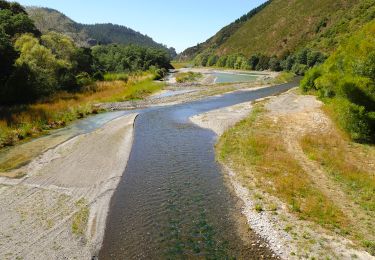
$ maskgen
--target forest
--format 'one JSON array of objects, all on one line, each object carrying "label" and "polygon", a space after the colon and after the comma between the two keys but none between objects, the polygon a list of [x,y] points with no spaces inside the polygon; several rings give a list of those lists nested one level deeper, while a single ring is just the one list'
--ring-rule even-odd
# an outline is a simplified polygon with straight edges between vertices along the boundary
[{"label": "forest", "polygon": [[[78,47],[70,37],[54,32],[50,32],[43,34],[39,31],[22,6],[17,3],[12,3],[0,0],[0,60],[1,64],[0,79],[0,104],[5,105],[21,104],[33,102],[61,91],[75,92],[84,90],[84,87],[98,80],[104,80],[104,73],[113,72],[129,73],[149,70],[151,66],[154,71],[163,68],[170,68],[170,56],[165,49],[127,45],[104,45],[91,48]],[[158,77],[161,71],[159,70]]]}]

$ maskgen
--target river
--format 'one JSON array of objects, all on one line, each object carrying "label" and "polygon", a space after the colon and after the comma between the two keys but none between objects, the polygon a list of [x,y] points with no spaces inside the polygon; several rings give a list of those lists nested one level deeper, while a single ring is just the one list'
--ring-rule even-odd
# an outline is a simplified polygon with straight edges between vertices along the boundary
[{"label": "river", "polygon": [[266,247],[261,239],[247,227],[245,218],[241,213],[241,204],[232,193],[230,186],[215,159],[214,148],[216,137],[212,131],[200,128],[189,121],[189,117],[212,110],[237,104],[276,94],[287,90],[297,85],[297,81],[287,84],[251,91],[239,91],[190,103],[142,110],[135,122],[135,135],[131,155],[121,181],[112,199],[103,245],[98,259],[245,259],[272,259],[273,252]]}]

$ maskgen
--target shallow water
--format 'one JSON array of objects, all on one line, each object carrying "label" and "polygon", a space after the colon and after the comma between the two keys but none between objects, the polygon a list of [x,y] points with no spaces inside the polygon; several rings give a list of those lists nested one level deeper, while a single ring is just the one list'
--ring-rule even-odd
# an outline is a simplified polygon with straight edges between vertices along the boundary
[{"label": "shallow water", "polygon": [[239,204],[226,182],[219,166],[215,160],[214,149],[216,138],[212,131],[200,128],[190,122],[188,118],[197,114],[279,93],[293,87],[297,83],[291,83],[276,87],[247,92],[242,91],[228,94],[218,97],[212,97],[201,101],[142,111],[135,122],[135,138],[128,164],[121,181],[112,199],[103,245],[98,259],[247,259],[272,258],[272,250],[254,245],[254,241],[262,240],[252,232],[243,232],[246,227],[246,220],[240,213]]},{"label": "shallow water", "polygon": [[232,73],[224,72],[216,72],[218,71],[212,73],[212,74],[215,78],[215,83],[227,83],[246,82],[252,82],[258,79],[262,74],[255,73],[235,72],[237,73],[230,72]]},{"label": "shallow water", "polygon": [[37,138],[31,141],[1,150],[0,155],[0,165],[5,165],[13,161],[18,161],[20,165],[19,166],[26,164],[30,160],[41,154],[45,151],[58,145],[76,136],[94,131],[110,121],[119,117],[130,113],[134,113],[134,111],[119,111],[117,112],[113,112],[94,115],[75,122],[65,128],[51,131],[48,135]]}]

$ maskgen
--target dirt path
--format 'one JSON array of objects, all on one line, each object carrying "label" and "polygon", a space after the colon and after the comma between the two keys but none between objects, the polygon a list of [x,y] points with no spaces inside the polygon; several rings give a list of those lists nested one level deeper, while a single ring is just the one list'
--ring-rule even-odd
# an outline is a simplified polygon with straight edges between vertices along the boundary
[{"label": "dirt path", "polygon": [[[339,207],[350,220],[354,223],[358,221],[358,219],[371,221],[366,214],[362,214],[362,209],[350,199],[340,187],[339,185],[329,178],[323,167],[318,163],[309,159],[307,155],[304,153],[299,141],[304,135],[314,133],[328,133],[333,131],[334,127],[331,121],[325,113],[319,109],[322,103],[318,101],[312,96],[302,96],[294,93],[273,100],[265,106],[270,111],[269,116],[278,124],[283,126],[284,142],[288,152],[293,155],[313,181],[314,185],[318,188]],[[363,234],[366,233],[367,226],[357,226]]]},{"label": "dirt path", "polygon": [[48,151],[34,160],[22,170],[28,173],[25,178],[18,180],[0,179],[0,259],[89,259],[101,246],[110,199],[124,171],[131,149],[133,137],[133,125],[136,115],[132,114],[113,120],[102,127],[91,133],[78,136]]}]

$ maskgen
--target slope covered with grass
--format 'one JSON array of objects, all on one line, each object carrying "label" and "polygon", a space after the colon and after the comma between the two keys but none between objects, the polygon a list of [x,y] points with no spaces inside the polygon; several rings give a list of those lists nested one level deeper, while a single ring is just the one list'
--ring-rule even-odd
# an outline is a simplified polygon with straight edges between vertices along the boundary
[{"label": "slope covered with grass", "polygon": [[[371,0],[306,0],[302,1],[292,0],[272,0],[252,16],[224,37],[221,37],[225,28],[211,38],[207,42],[187,50],[181,55],[193,59],[197,54],[206,52],[218,54],[219,56],[231,54],[242,54],[248,57],[254,54],[259,53],[270,56],[275,55],[279,57],[302,48],[307,47],[327,53],[331,53],[338,45],[347,36],[375,18],[375,2]],[[218,38],[222,39],[216,44],[214,44]]]}]

